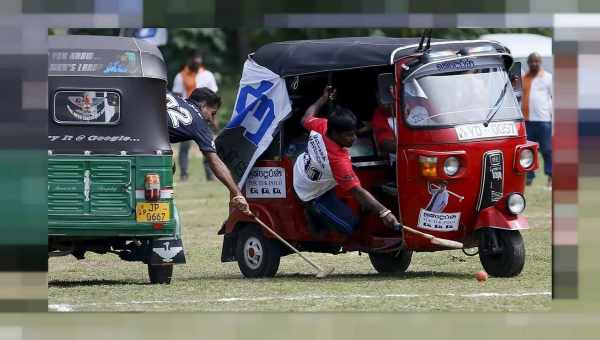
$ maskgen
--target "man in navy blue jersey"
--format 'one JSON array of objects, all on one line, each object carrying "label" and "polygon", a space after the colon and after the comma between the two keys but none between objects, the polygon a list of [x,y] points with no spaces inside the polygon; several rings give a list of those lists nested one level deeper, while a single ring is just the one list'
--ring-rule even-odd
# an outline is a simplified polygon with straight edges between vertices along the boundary
[{"label": "man in navy blue jersey", "polygon": [[192,140],[196,142],[207,161],[210,168],[218,179],[230,190],[230,205],[248,215],[251,214],[246,200],[240,191],[231,175],[230,171],[222,161],[217,154],[214,142],[213,133],[210,127],[221,104],[221,98],[215,93],[207,88],[197,88],[191,93],[188,99],[184,99],[173,93],[167,93],[166,98],[166,103],[168,118],[168,126],[169,138],[171,143],[177,143]]}]

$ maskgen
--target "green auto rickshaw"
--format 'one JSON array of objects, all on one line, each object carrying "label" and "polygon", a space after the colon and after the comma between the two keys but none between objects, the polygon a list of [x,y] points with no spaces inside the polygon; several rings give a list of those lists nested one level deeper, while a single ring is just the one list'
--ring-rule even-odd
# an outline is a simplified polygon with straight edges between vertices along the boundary
[{"label": "green auto rickshaw", "polygon": [[48,63],[48,237],[49,257],[70,255],[82,260],[87,252],[116,254],[123,260],[147,263],[150,282],[170,284],[174,264],[185,263],[181,233],[181,226],[173,197],[172,153],[168,137],[165,97],[167,80],[166,67],[160,51],[154,46],[135,38],[92,36],[50,36]]}]

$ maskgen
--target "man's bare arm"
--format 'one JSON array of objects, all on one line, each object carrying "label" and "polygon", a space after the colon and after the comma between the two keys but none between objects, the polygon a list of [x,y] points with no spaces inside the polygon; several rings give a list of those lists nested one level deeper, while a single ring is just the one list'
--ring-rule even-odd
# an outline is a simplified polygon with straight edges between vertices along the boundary
[{"label": "man's bare arm", "polygon": [[353,197],[359,204],[364,210],[371,212],[376,214],[386,209],[383,205],[376,200],[369,192],[360,186],[356,186],[350,190]]},{"label": "man's bare arm", "polygon": [[315,115],[319,112],[322,107],[326,104],[329,99],[330,96],[333,97],[335,96],[335,90],[330,87],[326,87],[322,96],[310,106],[307,109],[301,120],[301,124],[304,125],[305,120],[306,120]]},{"label": "man's bare arm", "polygon": [[310,106],[308,108],[303,116],[301,120],[301,124],[304,125],[304,122],[318,113],[321,108],[327,101],[327,97],[325,96],[321,96],[317,101]]},{"label": "man's bare arm", "polygon": [[204,155],[207,159],[210,168],[218,179],[228,188],[232,197],[237,195],[241,195],[241,193],[231,174],[229,170],[215,152],[205,152]]},{"label": "man's bare arm", "polygon": [[230,193],[230,199],[233,206],[241,211],[245,214],[250,215],[251,213],[248,205],[226,165],[222,161],[215,152],[204,152],[203,154],[206,158],[208,162],[210,168],[218,179],[227,187]]},{"label": "man's bare arm", "polygon": [[384,224],[390,228],[395,228],[399,222],[391,211],[384,206],[375,199],[368,191],[361,187],[357,186],[350,190],[353,197],[359,204],[362,208],[379,216]]}]

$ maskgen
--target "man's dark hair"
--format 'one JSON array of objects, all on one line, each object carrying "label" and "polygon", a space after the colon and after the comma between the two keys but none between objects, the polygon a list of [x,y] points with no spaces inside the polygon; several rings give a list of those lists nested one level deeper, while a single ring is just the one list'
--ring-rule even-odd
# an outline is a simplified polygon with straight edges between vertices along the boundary
[{"label": "man's dark hair", "polygon": [[191,94],[190,93],[189,99],[199,105],[202,103],[209,106],[214,107],[220,107],[222,102],[220,96],[208,88],[204,87],[200,88],[195,88]]},{"label": "man's dark hair", "polygon": [[198,72],[200,65],[194,57],[187,59],[186,66],[187,68],[194,72]]},{"label": "man's dark hair", "polygon": [[357,121],[356,117],[352,111],[346,108],[340,106],[336,106],[335,111],[329,116],[328,121],[328,128],[329,132],[340,133],[351,131],[355,131],[357,127]]}]

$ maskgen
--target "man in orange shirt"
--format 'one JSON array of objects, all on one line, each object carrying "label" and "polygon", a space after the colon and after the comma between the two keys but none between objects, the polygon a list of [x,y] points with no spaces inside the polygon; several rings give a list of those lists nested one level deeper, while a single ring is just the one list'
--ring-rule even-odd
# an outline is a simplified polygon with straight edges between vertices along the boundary
[{"label": "man in orange shirt", "polygon": [[[551,187],[552,173],[552,130],[553,108],[553,83],[552,74],[544,70],[541,66],[541,56],[534,52],[529,55],[527,61],[530,70],[523,77],[523,97],[521,103],[526,125],[527,139],[539,143],[539,149],[542,154],[544,161],[544,172],[548,177],[548,186]],[[527,174],[527,185],[531,185],[536,173],[532,171]]]},{"label": "man in orange shirt", "polygon": [[[173,83],[172,92],[177,94],[182,98],[187,99],[195,89],[205,87],[216,93],[218,89],[213,73],[205,69],[202,56],[200,54],[196,54],[188,59],[182,70],[175,76]],[[179,149],[179,154],[178,158],[180,173],[180,180],[185,181],[188,177],[188,157],[191,142],[187,141],[181,143]],[[210,168],[206,158],[204,158],[204,167],[207,181],[215,180],[215,176]],[[218,131],[216,119],[208,123],[214,134]]]}]

